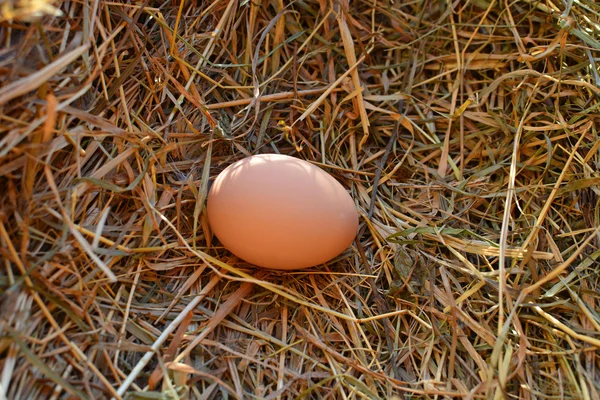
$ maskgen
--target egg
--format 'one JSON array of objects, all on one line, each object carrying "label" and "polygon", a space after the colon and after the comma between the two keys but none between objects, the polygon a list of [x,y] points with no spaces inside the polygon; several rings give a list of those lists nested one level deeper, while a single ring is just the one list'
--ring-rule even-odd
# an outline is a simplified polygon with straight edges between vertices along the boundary
[{"label": "egg", "polygon": [[358,214],[353,199],[339,182],[325,171],[306,161],[294,157],[276,154],[263,154],[245,158],[227,167],[214,181],[207,199],[207,216],[212,231],[226,249],[247,262],[263,268],[285,270],[301,269],[322,264],[336,257],[349,247],[357,234],[358,226]]}]

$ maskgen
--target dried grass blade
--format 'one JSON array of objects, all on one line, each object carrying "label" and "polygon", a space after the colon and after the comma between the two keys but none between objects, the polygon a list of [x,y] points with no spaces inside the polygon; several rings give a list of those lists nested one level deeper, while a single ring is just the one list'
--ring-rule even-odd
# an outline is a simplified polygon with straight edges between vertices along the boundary
[{"label": "dried grass blade", "polygon": [[556,317],[544,311],[541,307],[537,305],[533,305],[533,309],[540,315],[545,319],[551,323],[566,334],[572,337],[577,340],[580,340],[600,349],[600,339],[595,338],[575,332],[575,331],[563,323],[559,321]]},{"label": "dried grass blade", "polygon": [[366,56],[363,56],[338,78],[334,83],[330,85],[320,97],[308,107],[304,113],[293,122],[292,126],[298,122],[303,120],[309,115],[315,111],[321,104],[341,82],[351,73],[355,70],[357,66],[363,62]]},{"label": "dried grass blade", "polygon": [[57,203],[60,205],[63,221],[67,223],[72,234],[83,249],[88,255],[105,274],[110,282],[116,282],[117,280],[116,276],[104,262],[95,254],[94,250],[84,237],[80,233],[62,205],[60,201],[60,196],[50,169],[46,164],[44,171],[49,185],[56,197]]},{"label": "dried grass blade", "polygon": [[[357,62],[354,47],[354,41],[346,20],[345,13],[347,10],[341,9],[337,16],[338,23],[346,57],[350,66],[359,65],[361,61]],[[369,128],[370,124],[363,100],[362,91],[357,94],[356,103],[361,121],[363,132],[363,136],[359,142],[358,146],[358,150],[361,151],[364,144],[368,138],[369,134]],[[355,91],[362,87],[360,77],[356,68],[350,68],[352,76],[351,76],[354,88]],[[365,58],[367,55],[362,55],[361,60]]]},{"label": "dried grass blade", "polygon": [[254,287],[254,283],[244,282],[239,289],[229,296],[227,300],[223,303],[211,317],[201,333],[187,346],[185,350],[178,355],[174,360],[175,363],[180,362],[209,334],[220,324],[223,319],[229,315],[236,306],[251,292]]},{"label": "dried grass blade", "polygon": [[150,351],[149,351],[143,356],[117,390],[118,396],[123,396],[127,390],[142,371],[143,369],[169,336],[187,316],[201,301],[206,296],[211,292],[216,284],[220,281],[221,277],[216,273],[201,291],[164,330],[152,346]]},{"label": "dried grass blade", "polygon": [[16,332],[12,332],[11,338],[32,365],[44,374],[58,385],[59,385],[72,395],[79,399],[89,399],[89,397],[82,391],[74,387],[67,381],[54,371],[40,358],[18,337]]},{"label": "dried grass blade", "polygon": [[10,84],[0,89],[0,106],[11,100],[30,92],[38,88],[83,54],[89,49],[89,45],[85,44],[85,45],[80,46],[69,52],[64,54],[48,65],[40,70],[28,76]]},{"label": "dried grass blade", "polygon": [[[212,142],[210,142],[207,147],[204,164],[202,172],[201,182],[194,209],[193,216],[193,230],[194,248],[196,245],[196,240],[198,227],[198,223],[201,213],[205,206],[205,202],[208,195],[208,186],[210,175],[210,168],[212,160]],[[208,235],[208,231],[204,233]]]}]

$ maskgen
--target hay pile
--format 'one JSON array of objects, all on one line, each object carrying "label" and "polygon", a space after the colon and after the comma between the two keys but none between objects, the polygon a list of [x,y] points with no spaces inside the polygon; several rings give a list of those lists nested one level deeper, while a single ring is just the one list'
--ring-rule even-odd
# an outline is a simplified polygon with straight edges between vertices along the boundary
[{"label": "hay pile", "polygon": [[[600,399],[599,230],[600,7],[594,0],[444,1],[266,1],[248,0],[147,2],[11,0],[0,6],[0,250],[2,258],[0,324],[0,396],[12,399],[122,398],[203,399],[230,398],[579,398]],[[348,251],[327,265],[293,273],[258,271],[230,255],[211,235],[203,209],[210,181],[229,164],[250,154],[278,152],[309,160],[335,176],[351,193],[361,214],[359,237]]]}]

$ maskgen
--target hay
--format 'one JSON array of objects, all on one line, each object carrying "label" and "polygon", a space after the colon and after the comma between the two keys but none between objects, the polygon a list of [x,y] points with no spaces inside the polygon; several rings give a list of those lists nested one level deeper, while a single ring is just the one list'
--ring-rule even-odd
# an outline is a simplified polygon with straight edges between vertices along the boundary
[{"label": "hay", "polygon": [[[340,398],[600,398],[599,192],[600,8],[593,0],[554,2],[550,0],[441,2],[253,1],[189,1],[124,4],[102,0],[58,1],[5,1],[0,8],[0,191],[0,250],[2,257],[0,325],[0,398],[124,398]],[[361,215],[360,235],[349,250],[325,266],[293,273],[256,270],[229,254],[210,234],[204,207],[210,180],[228,165],[249,154],[277,152],[309,160],[337,178],[351,192]]]}]

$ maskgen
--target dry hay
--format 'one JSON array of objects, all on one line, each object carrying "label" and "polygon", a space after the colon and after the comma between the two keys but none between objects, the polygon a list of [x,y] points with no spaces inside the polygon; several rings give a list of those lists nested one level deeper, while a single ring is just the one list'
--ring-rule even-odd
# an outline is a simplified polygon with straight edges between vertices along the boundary
[{"label": "dry hay", "polygon": [[[1,3],[0,98],[0,245],[2,257],[1,291],[0,392],[6,398],[269,398],[600,398],[599,231],[599,106],[600,8],[594,0],[455,1],[367,2],[252,0],[145,2],[14,0]],[[259,271],[233,257],[211,237],[203,208],[210,180],[231,163],[249,154],[279,152],[312,161],[339,179],[354,197],[361,216],[360,233],[351,249],[326,266],[293,273]]]}]

